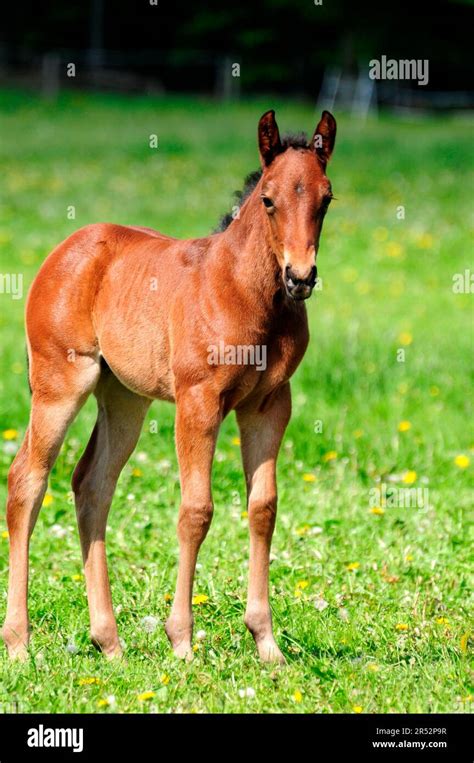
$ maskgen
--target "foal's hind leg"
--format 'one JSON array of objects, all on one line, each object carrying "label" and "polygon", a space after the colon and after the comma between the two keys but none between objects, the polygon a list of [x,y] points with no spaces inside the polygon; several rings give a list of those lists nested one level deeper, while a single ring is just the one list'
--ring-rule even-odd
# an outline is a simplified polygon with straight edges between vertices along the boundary
[{"label": "foal's hind leg", "polygon": [[[30,420],[23,442],[10,468],[8,479],[7,521],[10,542],[9,563],[9,584],[6,617],[2,633],[10,657],[26,659],[29,639],[29,626],[27,606],[28,584],[28,555],[30,538],[36,522],[47,485],[48,476],[58,454],[68,426],[85,400],[97,377],[93,362],[85,358],[82,367],[79,359],[74,370],[67,366],[63,375],[59,364],[52,378],[50,369],[46,369],[41,385],[33,386]],[[40,377],[40,358],[31,369]],[[54,381],[55,388],[49,387],[49,380]]]},{"label": "foal's hind leg", "polygon": [[124,387],[110,371],[105,370],[95,391],[99,408],[97,421],[88,445],[75,470],[73,477],[73,487],[84,562],[90,617],[92,642],[109,657],[120,655],[121,650],[112,603],[106,559],[105,539],[107,519],[117,480],[122,469],[136,445],[145,415],[151,401],[135,394]]},{"label": "foal's hind leg", "polygon": [[237,411],[237,418],[241,434],[242,455],[247,485],[250,543],[248,598],[244,622],[254,637],[260,658],[267,662],[284,662],[284,658],[279,649],[273,636],[271,612],[269,601],[269,560],[271,541],[275,524],[277,504],[276,461],[281,441],[289,419],[291,410],[290,385],[286,384],[274,396],[265,410],[261,411],[247,408]]}]

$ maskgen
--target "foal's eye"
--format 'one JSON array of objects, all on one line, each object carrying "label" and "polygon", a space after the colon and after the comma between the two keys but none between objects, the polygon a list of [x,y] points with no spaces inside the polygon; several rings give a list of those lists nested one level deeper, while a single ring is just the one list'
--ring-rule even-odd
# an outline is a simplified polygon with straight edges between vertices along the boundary
[{"label": "foal's eye", "polygon": [[269,197],[265,196],[262,196],[262,201],[265,207],[265,208],[269,210],[274,208],[274,206],[272,201]]}]

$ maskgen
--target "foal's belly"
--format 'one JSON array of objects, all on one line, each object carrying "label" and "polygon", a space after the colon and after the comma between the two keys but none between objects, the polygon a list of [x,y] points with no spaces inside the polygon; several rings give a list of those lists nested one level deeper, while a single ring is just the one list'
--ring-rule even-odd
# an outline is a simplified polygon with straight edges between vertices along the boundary
[{"label": "foal's belly", "polygon": [[173,376],[170,365],[170,355],[169,342],[166,327],[155,314],[153,323],[147,312],[137,306],[131,311],[128,307],[125,311],[122,306],[116,310],[110,310],[99,324],[97,336],[100,353],[114,374],[124,386],[138,394],[153,399],[159,399],[173,402],[175,398]]},{"label": "foal's belly", "polygon": [[167,345],[166,337],[157,335],[148,329],[145,335],[141,334],[135,325],[133,332],[124,327],[122,332],[112,323],[110,327],[105,327],[98,337],[100,352],[110,368],[123,385],[137,394],[153,399],[159,399],[173,402],[175,398],[174,389],[173,375],[169,365],[169,352]]}]

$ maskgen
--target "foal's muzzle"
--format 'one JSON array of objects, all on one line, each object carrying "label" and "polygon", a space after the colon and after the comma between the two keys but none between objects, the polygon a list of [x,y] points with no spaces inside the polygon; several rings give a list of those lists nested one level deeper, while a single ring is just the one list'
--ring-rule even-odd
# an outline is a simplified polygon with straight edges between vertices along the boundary
[{"label": "foal's muzzle", "polygon": [[303,300],[308,298],[311,294],[317,278],[317,269],[315,265],[311,268],[310,274],[305,279],[298,278],[290,265],[287,265],[285,269],[284,278],[285,287],[288,295],[295,300]]}]

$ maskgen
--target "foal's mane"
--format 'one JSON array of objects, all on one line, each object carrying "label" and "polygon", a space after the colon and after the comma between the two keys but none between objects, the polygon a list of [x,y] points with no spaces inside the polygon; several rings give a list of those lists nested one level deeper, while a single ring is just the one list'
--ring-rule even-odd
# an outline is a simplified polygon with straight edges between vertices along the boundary
[{"label": "foal's mane", "polygon": [[[236,203],[240,207],[253,191],[261,178],[263,171],[261,168],[248,174],[245,178],[242,190],[234,191],[233,195]],[[306,134],[302,132],[294,134],[289,133],[284,136],[281,141],[282,147],[282,152],[286,151],[289,147],[299,150],[307,150],[310,148]],[[221,217],[217,226],[214,232],[216,233],[224,231],[234,219],[232,210]]]}]

